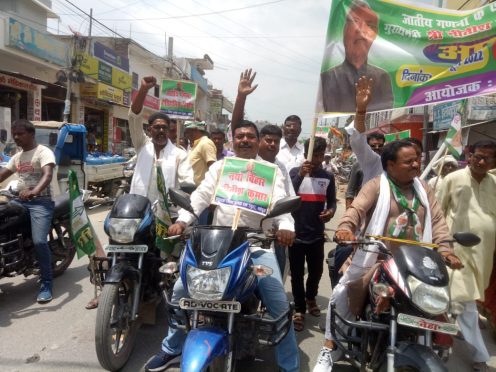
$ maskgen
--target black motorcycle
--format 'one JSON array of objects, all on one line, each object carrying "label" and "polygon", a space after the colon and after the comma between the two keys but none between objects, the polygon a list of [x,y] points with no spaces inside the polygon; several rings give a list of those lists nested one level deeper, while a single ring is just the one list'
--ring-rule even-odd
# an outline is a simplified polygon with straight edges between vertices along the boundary
[{"label": "black motorcycle", "polygon": [[[31,222],[28,209],[17,203],[12,203],[17,196],[10,191],[3,190],[0,195],[0,277],[13,277],[21,274],[26,276],[39,274],[39,269],[31,236]],[[55,207],[52,222],[52,226],[48,238],[48,244],[51,251],[53,277],[59,276],[68,268],[72,261],[76,251],[70,236],[70,218],[69,195],[63,194],[55,198]]]},{"label": "black motorcycle", "polygon": [[[458,327],[450,315],[449,278],[445,262],[441,255],[433,249],[422,246],[406,245],[390,250],[380,241],[361,238],[356,241],[340,242],[344,244],[352,244],[365,251],[374,245],[379,253],[378,262],[361,278],[347,284],[348,304],[352,313],[356,315],[356,320],[346,320],[332,304],[331,323],[331,332],[338,347],[343,353],[346,359],[358,368],[391,372],[396,370],[421,371],[447,371],[442,359],[452,340],[452,336],[458,334]],[[466,246],[476,245],[481,240],[471,233],[458,233],[453,236],[459,244]]]},{"label": "black motorcycle", "polygon": [[110,269],[104,274],[102,291],[99,302],[96,321],[95,338],[97,356],[102,368],[113,371],[118,370],[125,365],[135,344],[137,332],[144,319],[144,310],[156,307],[163,297],[163,291],[171,291],[178,276],[177,264],[182,248],[178,242],[170,252],[160,251],[155,245],[155,224],[152,206],[148,198],[134,194],[123,194],[115,202],[104,224],[105,231],[109,237],[109,245],[104,248],[110,257],[99,260],[109,262]]}]

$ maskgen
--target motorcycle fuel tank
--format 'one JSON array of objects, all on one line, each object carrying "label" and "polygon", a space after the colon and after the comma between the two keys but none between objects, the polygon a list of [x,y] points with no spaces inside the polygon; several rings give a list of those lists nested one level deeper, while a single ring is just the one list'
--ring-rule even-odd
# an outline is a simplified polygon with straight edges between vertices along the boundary
[{"label": "motorcycle fuel tank", "polygon": [[432,249],[419,246],[403,245],[393,251],[394,259],[399,270],[405,279],[408,275],[412,275],[424,283],[435,286],[447,286],[449,282],[449,278],[445,263],[441,255]]},{"label": "motorcycle fuel tank", "polygon": [[219,264],[229,252],[243,244],[246,240],[246,233],[242,230],[239,229],[234,231],[230,227],[208,226],[204,226],[200,227],[195,227],[191,236],[191,244],[199,269],[209,269],[216,268]]},{"label": "motorcycle fuel tank", "polygon": [[150,207],[150,201],[145,197],[140,195],[134,194],[124,194],[115,201],[113,205],[112,209],[109,215],[113,218],[143,218],[149,214]]}]

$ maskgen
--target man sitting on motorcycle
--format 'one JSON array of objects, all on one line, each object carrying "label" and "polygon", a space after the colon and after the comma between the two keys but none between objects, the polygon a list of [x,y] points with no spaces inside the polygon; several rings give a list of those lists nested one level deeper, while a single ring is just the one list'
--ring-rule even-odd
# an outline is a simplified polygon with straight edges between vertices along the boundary
[{"label": "man sitting on motorcycle", "polygon": [[41,286],[37,299],[37,303],[46,303],[52,300],[52,267],[51,252],[47,242],[47,237],[50,230],[54,207],[50,185],[55,164],[55,157],[52,151],[47,147],[36,143],[35,136],[35,126],[27,120],[22,119],[14,122],[11,127],[13,140],[23,150],[13,156],[5,167],[0,170],[0,183],[16,172],[19,177],[18,189],[20,198],[16,201],[29,210],[31,222],[32,238],[36,255],[40,270]]},{"label": "man sitting on motorcycle", "polygon": [[[274,251],[251,247],[253,264],[260,264],[273,268],[273,273],[270,277],[258,278],[258,289],[262,300],[271,316],[275,318],[288,311],[289,303],[283,287],[280,273]],[[150,371],[162,371],[171,365],[179,362],[183,344],[186,336],[182,330],[169,327],[167,335],[162,343],[162,350],[146,365],[145,370]],[[257,127],[252,122],[243,121],[234,129],[233,148],[237,157],[245,159],[252,159],[269,164],[257,156],[259,145],[259,135]],[[215,187],[220,176],[224,160],[220,160],[211,165],[204,179],[191,196],[191,205],[196,215],[198,215],[209,206],[215,191]],[[281,371],[299,371],[299,359],[298,348],[293,327],[291,327],[288,333],[276,347],[277,362]],[[281,245],[291,246],[294,240],[294,221],[289,213],[275,218],[278,223],[277,240]],[[218,205],[214,215],[213,224],[228,226],[232,225],[236,209],[225,205]],[[194,216],[185,210],[180,210],[178,220],[169,229],[169,235],[181,235],[185,228],[194,221]],[[263,216],[243,210],[240,215],[239,226],[258,227]],[[280,170],[278,170],[271,204],[282,198],[286,195]],[[178,280],[174,286],[172,301],[177,302],[186,295],[182,281]],[[272,220],[267,220],[265,226],[272,226]]]},{"label": "man sitting on motorcycle", "polygon": [[152,203],[158,199],[157,178],[156,166],[160,163],[165,180],[166,189],[185,184],[193,184],[193,173],[186,152],[173,144],[168,138],[170,119],[167,115],[159,112],[151,115],[148,120],[149,125],[148,129],[149,137],[144,133],[142,124],[143,106],[148,90],[155,87],[157,82],[155,76],[143,77],[140,87],[129,112],[129,125],[130,135],[137,154],[137,161],[130,189],[131,193],[148,197]]},{"label": "man sitting on motorcycle", "polygon": [[[384,147],[381,158],[383,174],[366,183],[342,218],[336,233],[336,241],[355,240],[355,232],[360,230],[369,235],[378,235],[419,241],[429,243],[433,242],[439,245],[438,251],[444,258],[449,266],[456,269],[462,267],[460,260],[454,254],[450,242],[451,238],[443,214],[432,190],[417,178],[419,164],[414,145],[410,142],[402,140],[389,143]],[[334,289],[329,304],[326,322],[325,342],[313,372],[331,371],[333,362],[339,358],[341,352],[335,348],[330,328],[331,304],[335,304],[337,312],[346,319],[354,320],[354,316],[350,310],[347,299],[347,287],[349,283],[363,276],[377,260],[377,255],[371,247],[368,252],[357,250],[354,255],[350,266]]]}]

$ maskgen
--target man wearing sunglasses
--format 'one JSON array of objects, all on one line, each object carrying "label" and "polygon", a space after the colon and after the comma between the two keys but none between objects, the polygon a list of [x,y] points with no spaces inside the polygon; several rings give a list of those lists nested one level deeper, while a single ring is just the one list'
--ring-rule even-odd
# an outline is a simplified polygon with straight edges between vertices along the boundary
[{"label": "man wearing sunglasses", "polygon": [[166,114],[159,112],[153,113],[148,120],[148,136],[143,130],[143,106],[148,90],[155,87],[157,82],[155,77],[149,76],[143,78],[137,95],[132,103],[129,113],[129,127],[131,139],[137,153],[137,161],[130,192],[148,197],[152,203],[158,199],[159,194],[157,186],[157,166],[160,165],[165,179],[165,185],[167,189],[185,184],[194,184],[192,169],[189,162],[187,153],[173,144],[168,137],[170,119]]},{"label": "man wearing sunglasses", "polygon": [[463,307],[463,313],[457,316],[457,321],[465,340],[475,348],[473,356],[474,370],[481,371],[489,370],[486,363],[490,357],[481,335],[478,323],[478,313],[476,301],[485,301],[485,290],[489,287],[493,264],[493,257],[496,245],[496,176],[487,172],[496,166],[496,142],[489,140],[476,142],[471,148],[468,167],[448,174],[444,179],[440,191],[439,200],[451,233],[469,231],[479,236],[482,240],[478,245],[469,248],[463,247],[455,243],[455,253],[460,259],[464,265],[463,269],[451,272],[451,281],[450,285],[452,302],[460,303]]}]

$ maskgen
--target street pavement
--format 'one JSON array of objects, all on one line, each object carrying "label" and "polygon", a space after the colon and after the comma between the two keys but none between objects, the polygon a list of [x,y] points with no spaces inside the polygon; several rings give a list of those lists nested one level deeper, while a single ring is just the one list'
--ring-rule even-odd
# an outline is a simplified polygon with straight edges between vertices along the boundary
[{"label": "street pavement", "polygon": [[[66,272],[54,281],[54,301],[44,305],[37,304],[35,300],[38,288],[35,277],[0,278],[0,371],[12,372],[16,371],[102,371],[95,352],[94,333],[96,310],[85,310],[85,305],[93,297],[93,286],[89,283],[87,267],[88,258],[75,259]],[[319,328],[319,322],[325,322],[328,301],[331,291],[327,267],[324,272],[317,301],[323,311],[319,318],[306,314],[305,330],[297,333],[297,339],[300,349],[301,371],[311,371],[323,342],[323,332]],[[163,305],[160,305],[157,314],[156,324],[143,326],[139,332],[136,346],[123,371],[127,372],[142,371],[145,364],[159,349],[167,328]],[[471,370],[469,360],[473,352],[462,340],[455,340],[454,350],[448,365],[449,372],[463,372]],[[277,370],[271,349],[261,352],[253,363],[243,364],[239,371],[254,371],[265,372]],[[97,233],[103,243],[107,242],[103,229],[103,221],[110,208],[102,207],[89,211],[90,218]],[[492,357],[489,365],[496,368],[496,345],[494,339],[487,329],[482,332]],[[326,226],[330,238],[344,209],[342,188],[338,196],[340,200],[336,217]],[[339,362],[334,371],[355,371],[349,365]],[[290,277],[285,282],[286,291],[291,299]],[[328,243],[325,248],[327,253],[335,245]],[[179,368],[172,368],[171,371],[179,371]]]}]

